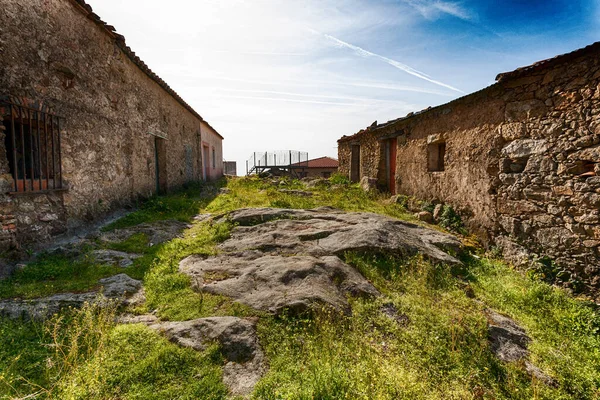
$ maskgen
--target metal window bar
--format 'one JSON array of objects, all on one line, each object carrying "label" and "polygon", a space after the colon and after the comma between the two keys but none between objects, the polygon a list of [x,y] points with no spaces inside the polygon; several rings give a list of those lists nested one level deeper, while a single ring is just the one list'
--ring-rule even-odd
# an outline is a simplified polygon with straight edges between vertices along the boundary
[{"label": "metal window bar", "polygon": [[[14,182],[13,188],[14,192],[31,192],[63,188],[62,181],[61,126],[62,118],[52,114],[11,102],[2,101],[0,104],[8,108],[8,115],[5,111],[4,120],[8,129],[5,134],[10,135],[10,144],[12,148],[12,159],[10,163]],[[49,186],[52,178],[52,187]]]}]

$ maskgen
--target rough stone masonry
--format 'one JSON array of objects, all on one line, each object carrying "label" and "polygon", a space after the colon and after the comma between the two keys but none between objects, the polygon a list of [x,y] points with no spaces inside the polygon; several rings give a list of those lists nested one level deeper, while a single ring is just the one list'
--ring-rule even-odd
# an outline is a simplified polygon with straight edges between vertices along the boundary
[{"label": "rough stone masonry", "polygon": [[365,177],[376,178],[380,189],[413,196],[422,199],[450,204],[461,213],[468,227],[488,245],[497,245],[514,264],[524,265],[536,260],[544,262],[555,279],[568,287],[593,293],[599,293],[600,282],[600,41],[585,48],[500,75],[494,85],[446,104],[382,124],[374,124],[352,136],[344,136],[339,141],[339,171],[356,180]]},{"label": "rough stone masonry", "polygon": [[72,227],[84,225],[110,211],[136,200],[195,181],[215,178],[222,175],[222,137],[196,112],[163,81],[126,45],[124,37],[100,19],[83,0],[1,0],[0,12],[0,252],[50,239]]}]

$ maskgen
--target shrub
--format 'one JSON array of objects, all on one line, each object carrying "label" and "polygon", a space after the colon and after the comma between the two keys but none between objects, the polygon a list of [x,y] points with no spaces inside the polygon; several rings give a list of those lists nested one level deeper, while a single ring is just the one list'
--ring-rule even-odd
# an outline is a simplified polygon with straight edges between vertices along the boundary
[{"label": "shrub", "polygon": [[345,175],[338,173],[333,173],[329,179],[329,181],[333,184],[343,185],[347,185],[351,183],[348,177]]},{"label": "shrub", "polygon": [[460,233],[466,233],[466,230],[464,229],[464,225],[460,216],[451,206],[445,205],[444,204],[440,217],[439,225],[447,229]]}]

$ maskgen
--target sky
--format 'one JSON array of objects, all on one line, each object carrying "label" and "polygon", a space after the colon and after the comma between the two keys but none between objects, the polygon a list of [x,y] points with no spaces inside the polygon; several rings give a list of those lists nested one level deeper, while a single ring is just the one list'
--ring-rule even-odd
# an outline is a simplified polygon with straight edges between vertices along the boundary
[{"label": "sky", "polygon": [[467,0],[461,1],[425,0],[87,0],[97,14],[125,36],[127,44],[197,112],[225,137],[223,144],[224,159],[238,162],[238,174],[245,174],[245,162],[254,151],[294,150],[307,151],[310,159],[324,156],[337,157],[337,140],[343,135],[351,135],[377,121],[381,123],[432,106],[440,105],[493,84],[497,74],[580,48],[600,40],[600,0]]}]

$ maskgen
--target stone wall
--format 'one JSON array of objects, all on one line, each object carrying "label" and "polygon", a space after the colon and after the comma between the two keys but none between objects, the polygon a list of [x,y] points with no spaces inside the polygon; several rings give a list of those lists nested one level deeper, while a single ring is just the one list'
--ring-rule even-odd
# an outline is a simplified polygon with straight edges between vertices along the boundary
[{"label": "stone wall", "polygon": [[[350,145],[356,143],[361,145],[361,176],[376,177],[385,190],[383,142],[388,138],[397,137],[396,192],[432,201],[448,203],[461,213],[468,227],[487,244],[501,246],[507,257],[516,264],[527,264],[537,260],[554,263],[553,274],[566,285],[581,290],[597,291],[600,287],[600,133],[600,46],[598,44],[540,65],[500,76],[499,82],[487,88],[444,105],[385,124],[372,127],[339,141],[340,172],[349,174]],[[428,171],[428,148],[437,143],[445,143],[444,171]]]},{"label": "stone wall", "polygon": [[[84,5],[83,1],[65,0],[1,0],[0,17],[0,95],[19,99],[26,104],[43,104],[55,114],[62,116],[61,143],[63,180],[66,191],[15,196],[7,193],[11,191],[13,180],[9,171],[4,142],[0,140],[0,217],[4,228],[0,236],[0,250],[35,240],[44,240],[72,226],[80,225],[132,200],[154,194],[157,188],[155,151],[156,137],[162,137],[164,149],[162,179],[164,189],[175,188],[187,182],[202,179],[200,143],[201,118],[171,92],[147,69],[143,70],[131,51],[126,52],[123,37],[109,32]],[[209,129],[202,137],[221,153],[221,136]]]},{"label": "stone wall", "polygon": [[[218,135],[218,134],[210,125],[203,121],[201,124],[201,134],[203,145],[209,147],[209,156],[204,160],[207,167],[207,180],[213,180],[223,176],[224,171],[223,162],[223,156],[221,143],[222,139]],[[213,161],[213,148],[214,150],[214,164]]]}]

